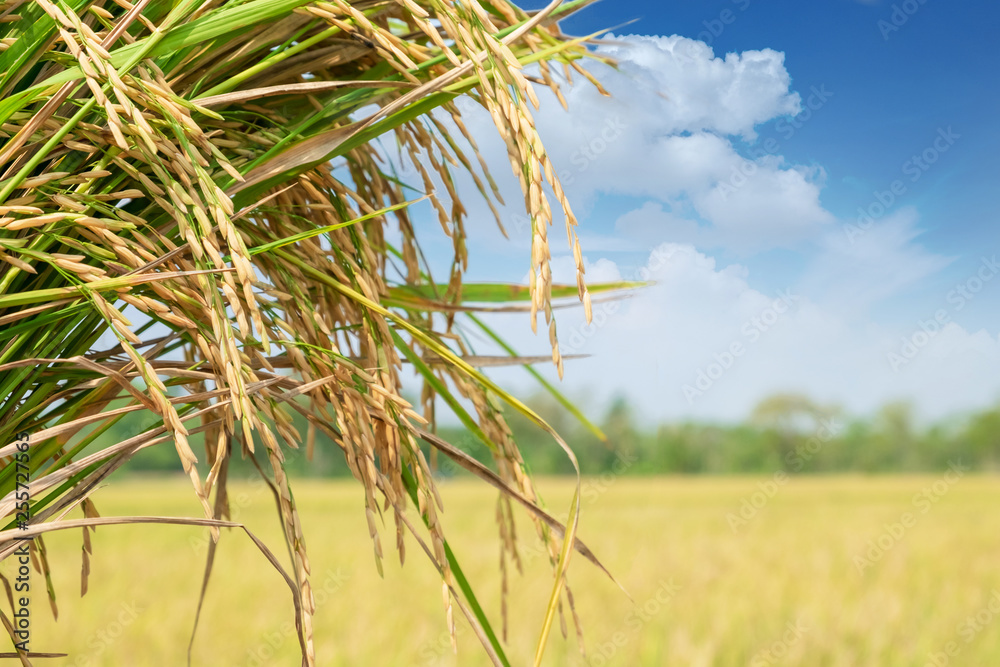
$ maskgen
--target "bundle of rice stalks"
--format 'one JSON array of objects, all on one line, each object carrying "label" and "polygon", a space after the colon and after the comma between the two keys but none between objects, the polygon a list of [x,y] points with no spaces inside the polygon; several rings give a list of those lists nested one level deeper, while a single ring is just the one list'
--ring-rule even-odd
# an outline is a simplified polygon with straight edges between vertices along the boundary
[{"label": "bundle of rice stalks", "polygon": [[[264,449],[288,549],[288,572],[259,540],[257,544],[290,585],[304,665],[312,665],[312,598],[306,547],[284,464],[284,447],[312,449],[317,429],[335,441],[361,486],[376,562],[384,556],[380,532],[390,520],[401,560],[409,531],[440,571],[447,624],[454,631],[454,606],[466,616],[494,664],[507,664],[502,647],[447,545],[438,517],[441,505],[423,446],[438,450],[500,489],[499,518],[504,576],[515,551],[512,504],[526,507],[550,550],[555,581],[535,660],[540,660],[554,615],[568,598],[564,574],[573,548],[597,562],[576,537],[578,504],[574,501],[566,527],[542,511],[500,409],[504,402],[550,430],[530,409],[495,385],[480,369],[496,360],[473,356],[456,333],[461,322],[487,330],[469,302],[521,300],[534,328],[540,310],[549,328],[552,361],[561,369],[552,298],[575,295],[591,313],[573,214],[534,126],[535,85],[549,86],[562,99],[551,65],[590,77],[577,61],[589,56],[584,40],[564,37],[555,21],[590,1],[558,2],[530,15],[504,0],[101,0],[5,0],[0,5],[0,431],[2,443],[0,559],[10,557],[26,537],[40,569],[47,573],[43,532],[83,528],[83,591],[87,586],[89,530],[111,522],[168,521],[208,526],[215,539],[230,522],[225,488],[230,457]],[[532,224],[529,291],[494,285],[463,292],[465,209],[454,188],[453,169],[467,170],[487,200],[500,198],[483,162],[454,102],[465,93],[488,110],[506,145]],[[88,495],[139,450],[173,444],[204,510],[204,518],[101,517]],[[409,153],[442,226],[455,245],[448,280],[436,282],[420,250],[403,188],[377,148],[388,137]],[[434,407],[441,398],[493,452],[493,472],[434,435]],[[547,233],[555,199],[579,268],[576,287],[552,286]],[[144,433],[96,451],[87,448],[125,415],[144,410],[157,419]],[[401,398],[401,363],[411,363],[423,381],[420,407]],[[306,435],[293,428],[292,411],[309,420]],[[204,439],[204,453],[195,454],[188,438]]]}]

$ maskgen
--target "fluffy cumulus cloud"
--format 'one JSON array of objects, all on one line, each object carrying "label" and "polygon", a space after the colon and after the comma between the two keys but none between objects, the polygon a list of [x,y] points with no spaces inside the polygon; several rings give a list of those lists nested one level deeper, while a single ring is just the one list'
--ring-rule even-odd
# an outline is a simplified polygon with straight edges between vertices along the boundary
[{"label": "fluffy cumulus cloud", "polygon": [[[751,159],[745,142],[755,140],[755,127],[770,120],[797,114],[802,108],[799,94],[791,90],[783,54],[769,49],[717,56],[705,43],[676,36],[610,36],[599,52],[618,62],[618,70],[595,62],[587,66],[611,95],[605,96],[584,80],[564,89],[570,111],[564,111],[552,95],[541,89],[543,107],[536,115],[537,126],[571,200],[585,212],[603,195],[622,195],[682,206],[672,210],[689,228],[704,227],[699,244],[745,253],[775,247],[788,247],[820,234],[833,219],[820,203],[819,195],[824,175],[821,170],[787,163],[781,157],[758,150],[759,156]],[[468,124],[501,179],[508,201],[520,202],[516,184],[505,175],[510,170],[502,144],[487,131],[491,118],[467,104]],[[663,239],[681,240],[661,234],[655,216],[644,223]]]},{"label": "fluffy cumulus cloud", "polygon": [[[796,114],[801,110],[800,95],[789,90],[790,78],[784,66],[784,54],[770,49],[727,54],[721,59],[703,42],[676,36],[665,37],[640,35],[617,36],[609,35],[601,53],[618,61],[621,75],[601,77],[612,98],[620,100],[641,100],[654,103],[644,106],[645,115],[632,116],[651,132],[662,135],[709,130],[725,135],[741,135],[748,140],[755,137],[755,126],[778,116]],[[591,96],[591,92],[581,87],[574,89],[574,97]]]},{"label": "fluffy cumulus cloud", "polygon": [[[624,393],[653,419],[693,417],[741,419],[769,393],[796,390],[863,414],[890,400],[911,399],[927,419],[997,401],[1000,382],[992,370],[1000,359],[998,332],[964,328],[959,312],[944,297],[915,299],[911,295],[953,261],[922,247],[918,211],[903,207],[860,230],[853,220],[838,221],[820,202],[826,174],[821,167],[791,164],[775,151],[754,151],[755,129],[762,123],[798,114],[804,104],[792,87],[782,54],[769,49],[717,56],[708,45],[684,37],[611,36],[600,52],[617,60],[617,70],[593,62],[586,66],[612,95],[605,97],[585,81],[564,89],[571,111],[563,111],[552,95],[544,93],[536,122],[572,202],[584,212],[581,230],[588,281],[653,280],[656,284],[621,302],[594,301],[594,323],[585,325],[580,310],[559,310],[559,335],[565,352],[593,355],[566,365],[571,384],[604,394]],[[466,106],[467,122],[509,203],[503,217],[513,241],[503,244],[482,210],[471,207],[470,246],[481,261],[473,279],[521,279],[526,266],[530,224],[518,209],[521,196],[488,115]],[[495,323],[523,354],[547,350],[546,336],[532,337],[524,315],[495,315]],[[574,264],[555,229],[551,234],[554,280],[574,284]],[[793,268],[753,263],[755,253],[790,248]],[[886,303],[897,313],[915,311],[915,317],[897,316],[894,324],[876,316]],[[519,383],[524,373],[512,368],[499,373],[504,381]],[[746,265],[719,262],[713,257],[743,257]]]},{"label": "fluffy cumulus cloud", "polygon": [[[592,355],[566,364],[567,384],[598,392],[590,400],[598,405],[613,394],[626,395],[650,419],[704,418],[742,420],[764,396],[783,391],[801,392],[824,402],[839,404],[853,413],[868,413],[890,400],[911,400],[924,420],[988,405],[1000,398],[994,369],[1000,360],[1000,338],[986,331],[969,331],[947,317],[936,323],[934,310],[908,328],[889,329],[867,323],[861,325],[816,303],[795,285],[766,293],[752,287],[749,271],[737,264],[724,266],[689,245],[666,243],[654,249],[640,273],[655,284],[620,302],[594,304],[594,321],[587,325],[578,311],[558,310],[560,338],[565,352]],[[537,350],[545,341],[532,338],[523,316],[497,316],[498,323],[522,351]],[[524,375],[512,369],[502,373],[502,380],[528,388]],[[572,279],[572,263],[558,262],[554,274],[556,280]],[[606,260],[597,263],[603,277],[613,279],[623,274]]]}]

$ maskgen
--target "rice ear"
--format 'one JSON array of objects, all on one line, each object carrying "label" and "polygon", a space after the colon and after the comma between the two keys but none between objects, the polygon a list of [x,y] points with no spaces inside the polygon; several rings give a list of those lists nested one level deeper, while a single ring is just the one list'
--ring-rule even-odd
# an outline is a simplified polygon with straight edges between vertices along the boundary
[{"label": "rice ear", "polygon": [[[232,449],[251,456],[274,493],[276,514],[290,558],[287,573],[260,540],[250,536],[284,578],[293,596],[303,666],[315,665],[309,556],[285,461],[290,447],[314,452],[320,432],[334,443],[362,490],[376,564],[381,568],[383,513],[392,510],[401,561],[412,501],[423,525],[418,542],[441,573],[444,620],[453,631],[455,608],[465,614],[494,664],[510,663],[449,548],[439,516],[443,506],[420,442],[430,437],[436,395],[446,400],[490,447],[496,470],[464,462],[528,511],[553,556],[555,585],[539,650],[560,600],[568,558],[555,558],[567,544],[592,557],[575,535],[577,515],[564,527],[542,510],[497,402],[538,418],[482,373],[487,366],[552,362],[563,372],[553,314],[566,296],[590,306],[572,210],[534,125],[535,85],[557,86],[548,63],[572,66],[591,55],[584,40],[562,36],[554,21],[587,2],[554,3],[529,14],[507,1],[403,0],[387,3],[334,0],[187,0],[74,6],[53,0],[11,1],[0,8],[0,43],[9,61],[0,84],[0,457],[22,453],[21,434],[31,433],[33,515],[26,536],[72,527],[84,529],[81,589],[100,584],[89,579],[90,529],[118,523],[172,521],[209,529],[213,538],[199,602],[204,599],[221,527],[227,527],[225,489]],[[466,170],[496,216],[499,191],[452,101],[468,92],[486,108],[507,148],[532,222],[529,289],[502,287],[490,306],[472,305],[482,290],[464,284],[468,210],[454,172]],[[96,487],[144,448],[173,447],[200,503],[203,518],[99,517],[88,499]],[[544,315],[550,338],[540,353],[499,357],[475,354],[461,342],[459,315],[490,308]],[[427,197],[453,246],[453,266],[440,283],[432,275],[408,207]],[[578,266],[577,285],[553,286],[547,230],[560,209]],[[415,184],[403,184],[387,163],[383,148],[390,140],[418,153]],[[140,411],[153,423],[142,433],[108,443],[118,419]],[[402,398],[404,359],[420,374],[422,405],[415,407]],[[498,514],[503,550],[515,550],[510,509]],[[13,492],[0,499],[0,514],[11,517],[18,503]],[[0,559],[11,556],[13,535],[0,532]],[[288,408],[307,418],[307,433],[298,433]],[[193,437],[205,437],[204,455],[195,453]],[[427,192],[416,199],[408,189],[421,183]],[[7,457],[3,474],[13,477],[14,460]],[[574,464],[572,450],[549,429]],[[539,62],[541,79],[525,72]]]}]

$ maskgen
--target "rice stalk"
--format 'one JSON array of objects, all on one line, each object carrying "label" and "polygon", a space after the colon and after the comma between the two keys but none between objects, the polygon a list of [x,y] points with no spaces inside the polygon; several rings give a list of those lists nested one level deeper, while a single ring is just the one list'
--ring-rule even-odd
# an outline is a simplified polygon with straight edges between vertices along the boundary
[{"label": "rice stalk", "polygon": [[[526,310],[534,330],[539,310],[547,322],[552,362],[563,374],[554,314],[560,297],[576,296],[590,318],[591,292],[632,286],[586,287],[575,217],[533,121],[538,81],[560,94],[550,63],[587,74],[576,62],[590,55],[584,41],[563,36],[555,21],[590,1],[557,2],[530,14],[504,0],[457,2],[451,0],[137,0],[6,0],[0,6],[0,513],[9,518],[0,536],[0,559],[14,552],[15,436],[30,432],[32,517],[27,535],[68,528],[83,529],[81,591],[87,592],[94,526],[159,519],[101,518],[89,495],[141,449],[172,443],[205,515],[186,521],[213,534],[201,596],[211,574],[219,528],[231,526],[226,488],[228,464],[234,454],[267,460],[260,472],[272,488],[288,554],[288,572],[304,666],[314,664],[309,557],[284,459],[288,447],[313,449],[317,431],[331,437],[359,483],[376,565],[381,568],[385,516],[391,511],[396,551],[402,561],[409,532],[441,573],[444,617],[454,639],[454,606],[468,618],[494,664],[509,662],[446,541],[433,471],[422,446],[456,456],[434,433],[436,399],[441,397],[491,449],[496,470],[461,462],[500,491],[498,518],[505,592],[508,560],[519,567],[511,501],[526,508],[547,545],[556,582],[535,658],[540,661],[554,613],[573,601],[564,577],[571,548],[598,562],[576,536],[577,502],[565,527],[543,511],[500,407],[503,403],[537,421],[576,463],[568,446],[529,408],[494,384],[480,369],[500,363],[536,364],[537,356],[492,358],[474,354],[461,342],[456,314],[493,309]],[[454,101],[467,93],[487,110],[505,144],[532,223],[529,286],[464,286],[466,212],[451,170],[466,170],[498,220],[499,191]],[[437,284],[420,248],[404,186],[391,172],[379,147],[387,136],[414,156],[418,178],[455,252],[447,281]],[[548,231],[555,215],[547,191],[553,192],[577,266],[576,286],[552,285]],[[83,451],[126,414],[136,410],[156,418],[147,431],[103,449]],[[404,361],[414,365],[423,381],[418,407],[402,399],[400,373]],[[293,411],[307,419],[306,437],[293,426]],[[424,528],[409,520],[408,502],[413,503]],[[42,542],[31,547],[47,573]],[[541,79],[524,74],[537,63]],[[276,568],[280,563],[254,538]],[[80,509],[80,521],[62,518]]]}]

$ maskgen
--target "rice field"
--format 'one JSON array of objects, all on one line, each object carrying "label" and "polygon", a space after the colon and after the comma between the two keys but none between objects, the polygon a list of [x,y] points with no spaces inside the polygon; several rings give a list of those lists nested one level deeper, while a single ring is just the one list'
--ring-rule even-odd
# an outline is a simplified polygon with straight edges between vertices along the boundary
[{"label": "rice field", "polygon": [[[1000,656],[1000,478],[954,474],[934,477],[724,478],[607,478],[586,481],[581,535],[629,591],[635,604],[580,557],[572,560],[571,579],[589,658],[581,659],[572,625],[565,640],[555,631],[545,661],[551,665],[882,665],[996,665]],[[80,537],[76,532],[47,538],[62,622],[52,623],[37,575],[34,580],[32,650],[70,652],[71,658],[44,661],[49,665],[184,665],[207,546],[204,531],[183,527],[129,525],[99,528],[94,538],[90,592],[79,599]],[[319,665],[487,665],[473,634],[459,620],[458,655],[452,653],[445,627],[439,580],[417,544],[408,539],[405,574],[389,547],[382,580],[376,572],[358,485],[348,482],[301,482],[294,488],[305,527],[318,606],[314,632]],[[298,665],[290,594],[281,579],[244,535],[224,534],[192,654],[194,665]],[[442,483],[445,528],[489,615],[499,623],[499,551],[494,521],[495,495],[478,483],[463,480]],[[508,643],[512,665],[529,664],[551,582],[526,518],[518,523],[524,547],[524,576],[512,575]],[[184,479],[129,480],[102,489],[93,497],[102,514],[198,515],[198,505]],[[277,527],[272,496],[261,484],[232,485],[234,514],[287,560]],[[552,509],[566,508],[573,484],[564,479],[542,479],[538,487]],[[391,529],[382,536],[386,548],[395,540]]]}]

